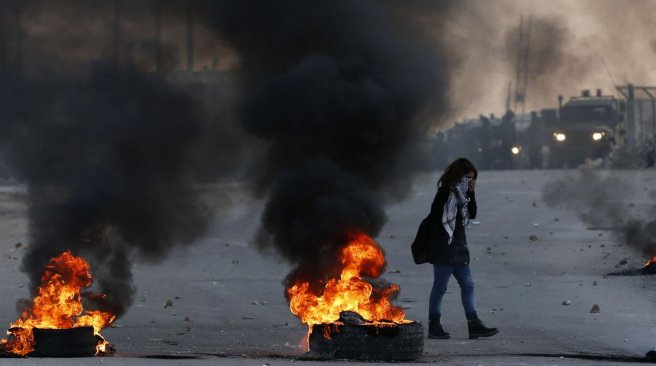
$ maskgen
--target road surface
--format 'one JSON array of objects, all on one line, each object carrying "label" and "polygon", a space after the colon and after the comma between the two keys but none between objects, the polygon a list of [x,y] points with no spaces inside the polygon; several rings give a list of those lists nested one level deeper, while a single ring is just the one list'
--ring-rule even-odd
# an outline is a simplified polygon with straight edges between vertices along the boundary
[{"label": "road surface", "polygon": [[[656,278],[649,276],[605,276],[610,272],[642,266],[645,259],[616,242],[609,232],[589,229],[577,220],[574,213],[547,207],[541,199],[541,186],[566,174],[575,175],[576,171],[491,171],[480,173],[477,188],[479,215],[468,233],[479,314],[486,324],[498,327],[501,333],[489,339],[469,340],[456,282],[452,279],[443,306],[443,324],[453,337],[448,340],[426,340],[424,354],[419,362],[455,365],[572,365],[628,364],[642,357],[656,345]],[[135,263],[134,274],[137,290],[134,306],[103,335],[118,349],[115,357],[70,359],[0,359],[0,365],[116,365],[203,364],[248,365],[316,364],[295,359],[304,354],[306,329],[290,312],[283,294],[282,280],[291,268],[274,253],[260,253],[249,244],[256,229],[264,202],[250,197],[238,184],[224,184],[206,188],[207,203],[216,207],[216,215],[206,236],[193,246],[175,250],[161,263]],[[400,285],[402,290],[396,303],[406,308],[408,318],[426,323],[428,295],[432,281],[431,266],[413,264],[409,247],[420,221],[427,213],[435,192],[436,173],[419,176],[412,191],[403,201],[387,206],[388,222],[378,239],[387,252],[388,270],[384,278]],[[0,189],[0,324],[8,325],[17,318],[15,300],[27,296],[27,278],[19,269],[21,256],[29,243],[24,192],[20,187],[6,186]],[[649,188],[656,179],[656,170],[619,172]],[[597,315],[589,312],[595,303],[601,309]],[[227,207],[222,204],[227,196],[231,202]]]}]

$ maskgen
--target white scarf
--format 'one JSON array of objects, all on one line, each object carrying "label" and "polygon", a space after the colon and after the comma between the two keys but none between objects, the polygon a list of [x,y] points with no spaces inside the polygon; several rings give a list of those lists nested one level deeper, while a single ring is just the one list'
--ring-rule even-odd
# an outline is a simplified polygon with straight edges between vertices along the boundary
[{"label": "white scarf", "polygon": [[455,192],[450,192],[449,196],[445,204],[442,217],[442,223],[449,236],[448,244],[450,245],[452,240],[457,218],[458,209],[460,209],[464,227],[468,227],[469,221],[467,206],[470,200],[467,196],[466,192],[468,191],[470,178],[465,177],[455,185]]}]

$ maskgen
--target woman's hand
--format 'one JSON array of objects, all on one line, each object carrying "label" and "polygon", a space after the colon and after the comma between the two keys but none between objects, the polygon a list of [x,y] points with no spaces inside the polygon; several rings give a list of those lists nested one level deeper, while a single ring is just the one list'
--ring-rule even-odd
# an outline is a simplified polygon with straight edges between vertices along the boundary
[{"label": "woman's hand", "polygon": [[476,184],[476,180],[472,179],[470,179],[469,182],[469,186],[468,191],[470,192],[474,192]]}]

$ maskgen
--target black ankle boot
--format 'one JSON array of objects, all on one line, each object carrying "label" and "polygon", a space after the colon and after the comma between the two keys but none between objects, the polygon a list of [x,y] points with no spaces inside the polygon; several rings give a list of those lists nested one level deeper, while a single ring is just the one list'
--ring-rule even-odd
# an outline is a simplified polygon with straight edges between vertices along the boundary
[{"label": "black ankle boot", "polygon": [[428,338],[437,339],[450,339],[450,334],[444,330],[441,325],[439,316],[429,316],[429,331]]},{"label": "black ankle boot", "polygon": [[490,328],[486,327],[480,319],[475,318],[468,321],[469,339],[476,339],[480,337],[489,337],[494,335],[498,333],[498,328]]}]

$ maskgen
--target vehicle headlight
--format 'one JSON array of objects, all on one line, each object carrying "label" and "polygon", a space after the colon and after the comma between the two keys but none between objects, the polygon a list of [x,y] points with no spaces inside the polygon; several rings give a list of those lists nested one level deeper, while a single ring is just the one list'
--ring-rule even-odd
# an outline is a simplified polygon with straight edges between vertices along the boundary
[{"label": "vehicle headlight", "polygon": [[556,141],[561,142],[565,141],[566,139],[566,135],[563,133],[554,133],[554,135],[553,135]]},{"label": "vehicle headlight", "polygon": [[520,153],[521,149],[521,147],[517,146],[513,146],[511,149],[511,153],[514,155],[518,155]]},{"label": "vehicle headlight", "polygon": [[594,141],[598,141],[602,139],[604,135],[604,133],[602,132],[595,132],[592,134],[592,138]]}]

